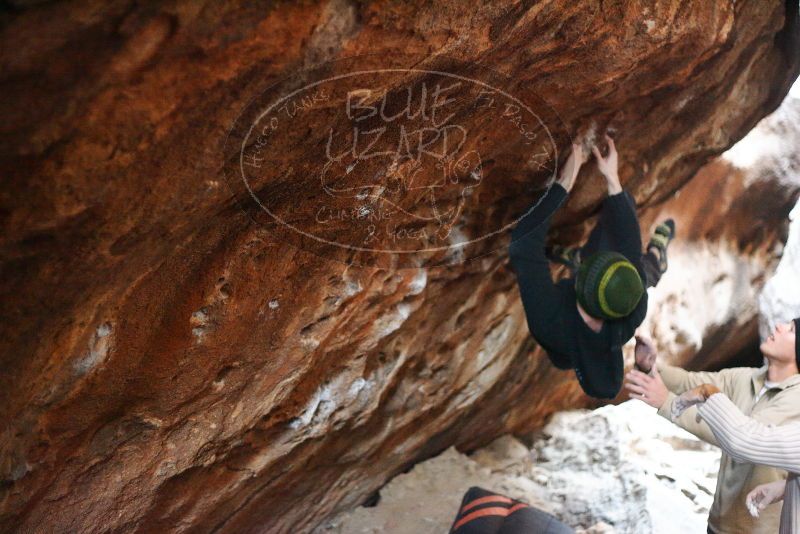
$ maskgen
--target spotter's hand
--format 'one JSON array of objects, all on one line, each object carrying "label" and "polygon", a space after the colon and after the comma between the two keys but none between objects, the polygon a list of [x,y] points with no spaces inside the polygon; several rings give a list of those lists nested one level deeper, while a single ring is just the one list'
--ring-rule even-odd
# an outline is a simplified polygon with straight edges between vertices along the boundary
[{"label": "spotter's hand", "polygon": [[778,502],[784,498],[786,480],[780,480],[773,482],[760,485],[753,489],[746,497],[746,505],[752,517],[759,517],[759,512],[764,510],[768,506],[773,503]]},{"label": "spotter's hand", "polygon": [[666,400],[668,395],[668,391],[656,369],[652,369],[652,375],[646,374],[636,370],[632,370],[625,375],[625,387],[629,392],[630,399],[638,399],[655,408],[660,408]]}]

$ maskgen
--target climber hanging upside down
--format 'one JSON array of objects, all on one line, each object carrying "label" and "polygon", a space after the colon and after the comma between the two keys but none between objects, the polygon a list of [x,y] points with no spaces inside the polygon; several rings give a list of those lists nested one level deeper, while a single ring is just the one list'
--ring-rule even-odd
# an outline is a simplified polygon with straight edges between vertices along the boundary
[{"label": "climber hanging upside down", "polygon": [[[580,142],[572,144],[572,151],[560,173],[559,178],[534,207],[519,222],[512,232],[509,250],[511,264],[516,274],[530,332],[547,353],[553,364],[560,369],[573,368],[581,386],[588,395],[600,398],[615,398],[623,383],[623,359],[621,348],[632,336],[646,315],[647,307],[646,287],[654,287],[667,267],[667,247],[676,232],[671,218],[659,225],[643,254],[639,224],[632,196],[621,187],[617,172],[617,153],[613,139],[605,134],[609,153],[604,157],[596,146],[592,147],[599,169],[606,179],[608,190],[598,222],[583,247],[574,249],[557,247],[546,251],[545,241],[551,217],[564,201],[575,182],[581,166],[588,157]],[[548,260],[567,265],[573,276],[553,284]]]}]

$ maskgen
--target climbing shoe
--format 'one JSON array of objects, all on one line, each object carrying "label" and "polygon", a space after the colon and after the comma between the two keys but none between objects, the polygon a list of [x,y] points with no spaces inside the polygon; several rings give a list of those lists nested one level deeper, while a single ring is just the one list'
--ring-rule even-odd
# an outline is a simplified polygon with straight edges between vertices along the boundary
[{"label": "climbing shoe", "polygon": [[566,247],[558,245],[554,245],[546,250],[546,255],[549,260],[553,262],[565,265],[573,271],[577,271],[580,265],[580,248],[576,247]]},{"label": "climbing shoe", "polygon": [[662,275],[667,269],[668,264],[667,259],[667,248],[669,244],[674,237],[675,233],[675,223],[673,219],[669,218],[657,226],[648,244],[648,249],[653,248],[658,251],[658,265]]}]

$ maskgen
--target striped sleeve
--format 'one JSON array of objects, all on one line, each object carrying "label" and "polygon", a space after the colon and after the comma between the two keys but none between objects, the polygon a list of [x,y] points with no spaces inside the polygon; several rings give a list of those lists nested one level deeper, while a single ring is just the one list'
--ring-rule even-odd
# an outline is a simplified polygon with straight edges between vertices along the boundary
[{"label": "striped sleeve", "polygon": [[717,393],[710,396],[705,403],[699,405],[698,412],[711,429],[722,449],[736,460],[770,466],[796,473],[800,472],[800,423],[790,423],[778,426],[769,426],[744,415],[739,409],[725,394]]}]

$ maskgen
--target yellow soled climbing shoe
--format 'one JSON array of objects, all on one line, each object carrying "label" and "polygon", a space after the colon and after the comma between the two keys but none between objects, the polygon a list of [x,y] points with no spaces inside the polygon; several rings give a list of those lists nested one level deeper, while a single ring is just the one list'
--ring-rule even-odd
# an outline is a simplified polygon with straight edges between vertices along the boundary
[{"label": "yellow soled climbing shoe", "polygon": [[658,251],[658,266],[662,274],[666,271],[668,266],[667,255],[667,248],[669,244],[674,237],[675,233],[675,223],[673,219],[669,218],[657,226],[647,246],[648,250],[652,247]]}]

